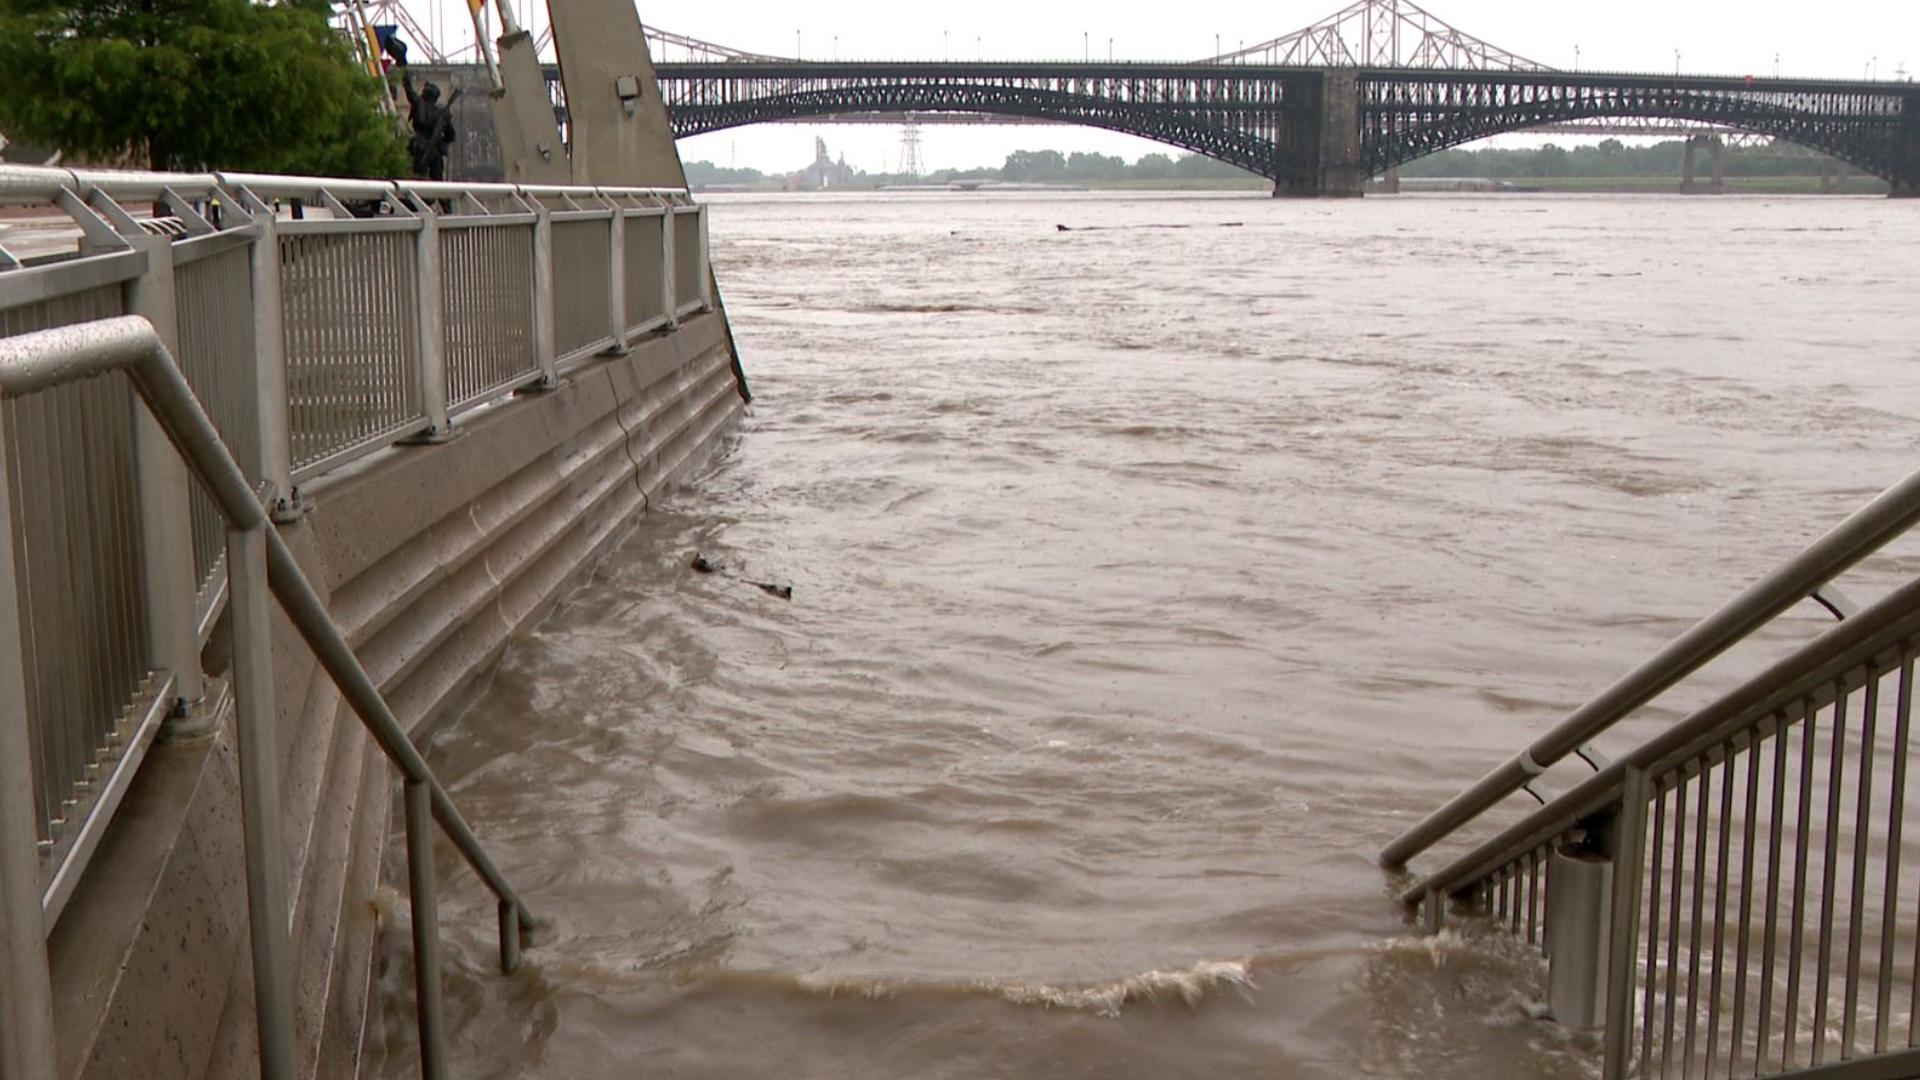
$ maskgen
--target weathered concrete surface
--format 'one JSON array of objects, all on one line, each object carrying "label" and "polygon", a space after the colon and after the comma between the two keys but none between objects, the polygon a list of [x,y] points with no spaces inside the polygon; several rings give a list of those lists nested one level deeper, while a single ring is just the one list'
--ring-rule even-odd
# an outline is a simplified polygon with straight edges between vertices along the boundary
[{"label": "weathered concrete surface", "polygon": [[554,43],[567,88],[567,110],[571,126],[573,178],[578,184],[685,187],[685,177],[640,21],[631,0],[573,0],[550,6]]},{"label": "weathered concrete surface", "polygon": [[1298,150],[1299,166],[1276,181],[1272,194],[1280,198],[1360,197],[1369,178],[1360,158],[1361,127],[1358,76],[1353,70],[1331,70],[1301,81],[1291,92],[1296,102],[1288,106],[1283,143]]},{"label": "weathered concrete surface", "polygon": [[[394,448],[315,488],[315,512],[283,532],[404,722],[417,727],[458,708],[512,637],[539,619],[574,573],[599,553],[657,495],[713,449],[744,407],[720,315],[705,315],[637,343],[627,357],[593,359],[551,392],[526,396],[464,418],[461,438],[440,445]],[[204,741],[155,748],[52,940],[62,1077],[222,1078],[257,1075],[232,719]],[[378,884],[394,792],[392,772],[284,618],[275,613],[275,687],[283,792],[302,1076],[356,1076],[367,1018],[376,919],[371,897]],[[206,652],[210,672],[226,668],[219,634]]]}]

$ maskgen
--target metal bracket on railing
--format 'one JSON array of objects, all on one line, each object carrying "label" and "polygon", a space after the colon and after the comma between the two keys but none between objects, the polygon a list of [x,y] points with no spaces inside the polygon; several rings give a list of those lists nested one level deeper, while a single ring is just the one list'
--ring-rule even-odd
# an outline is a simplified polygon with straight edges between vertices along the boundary
[{"label": "metal bracket on railing", "polygon": [[1575,754],[1588,764],[1593,771],[1598,772],[1604,770],[1610,763],[1610,759],[1591,744],[1581,746],[1575,750]]},{"label": "metal bracket on railing", "polygon": [[69,189],[62,188],[55,197],[54,203],[71,218],[80,229],[85,243],[99,252],[119,252],[132,250],[132,244],[82,198]]},{"label": "metal bracket on railing", "polygon": [[1860,609],[1858,605],[1832,584],[1827,583],[1810,593],[1810,598],[1822,606],[1838,621],[1843,621],[1858,613]]},{"label": "metal bracket on railing", "polygon": [[161,200],[183,224],[190,236],[201,236],[214,234],[220,230],[210,222],[187,200],[181,197],[172,187],[162,189]]},{"label": "metal bracket on railing", "polygon": [[0,245],[0,270],[14,270],[22,267],[22,262],[2,245]]},{"label": "metal bracket on railing", "polygon": [[1530,782],[1523,786],[1521,790],[1528,795],[1534,798],[1539,805],[1543,806],[1547,804],[1549,800]]}]

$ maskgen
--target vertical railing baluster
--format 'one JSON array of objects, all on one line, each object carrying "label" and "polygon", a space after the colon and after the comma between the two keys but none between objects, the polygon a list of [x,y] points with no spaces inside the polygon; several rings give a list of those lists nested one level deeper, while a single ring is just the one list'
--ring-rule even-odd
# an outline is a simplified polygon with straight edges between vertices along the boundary
[{"label": "vertical railing baluster", "polygon": [[1836,684],[1829,755],[1828,798],[1823,822],[1824,836],[1819,923],[1817,937],[1814,1013],[1812,1024],[1811,1065],[1821,1065],[1825,1058],[1832,965],[1832,951],[1836,898],[1838,849],[1848,713],[1848,691],[1844,679]]},{"label": "vertical railing baluster", "polygon": [[[1895,961],[1894,950],[1898,921],[1903,834],[1904,797],[1908,762],[1914,655],[1909,647],[1901,658],[1896,698],[1893,755],[1888,816],[1887,857],[1883,889],[1884,901],[1880,941],[1880,966],[1876,998],[1875,1053],[1884,1053],[1889,1046],[1891,999]],[[1915,1003],[1910,998],[1910,1012]]]},{"label": "vertical railing baluster", "polygon": [[1808,851],[1818,716],[1812,701],[1802,702],[1802,736],[1794,860],[1794,881],[1789,927],[1788,977],[1782,1022],[1783,1041],[1781,1067],[1784,1071],[1792,1066],[1797,1031],[1803,949]]},{"label": "vertical railing baluster", "polygon": [[1758,1028],[1755,1045],[1755,1071],[1760,1072],[1769,1052],[1775,980],[1774,975],[1778,946],[1779,891],[1782,879],[1782,861],[1785,826],[1785,798],[1790,729],[1785,714],[1778,714],[1775,720],[1776,727],[1769,825],[1769,854],[1765,910],[1766,922],[1763,939]]},{"label": "vertical railing baluster", "polygon": [[1703,756],[1697,760],[1699,771],[1694,825],[1687,985],[1687,1016],[1680,1074],[1689,1075],[1695,1057],[1698,1022],[1700,1017],[1699,998],[1700,963],[1703,929],[1708,823],[1708,813],[1712,792],[1712,768],[1707,758]]},{"label": "vertical railing baluster", "polygon": [[1673,824],[1674,830],[1668,900],[1666,969],[1663,989],[1664,1007],[1663,1032],[1661,1046],[1661,1075],[1663,1079],[1669,1075],[1675,1034],[1682,896],[1685,886],[1687,822],[1687,798],[1689,779],[1683,765],[1675,773]]},{"label": "vertical railing baluster", "polygon": [[1667,794],[1657,780],[1652,783],[1653,822],[1650,834],[1653,840],[1648,877],[1650,882],[1645,907],[1647,924],[1640,1061],[1642,1076],[1646,1075],[1653,1059],[1655,1012],[1660,934],[1660,903],[1663,893],[1664,850],[1666,842],[1666,812]]},{"label": "vertical railing baluster", "polygon": [[1870,666],[1866,672],[1859,764],[1856,780],[1857,786],[1847,944],[1840,1059],[1852,1060],[1857,1029],[1860,967],[1865,917],[1866,885],[1871,827],[1872,788],[1875,776],[1875,748],[1880,677]]},{"label": "vertical railing baluster", "polygon": [[1747,753],[1740,879],[1739,922],[1736,943],[1734,1005],[1731,1023],[1731,1042],[1727,1052],[1729,1079],[1738,1074],[1741,1048],[1745,1038],[1747,983],[1749,969],[1755,858],[1756,821],[1761,760],[1765,745],[1757,728]]},{"label": "vertical railing baluster", "polygon": [[[1723,986],[1723,959],[1727,913],[1728,883],[1733,814],[1734,767],[1736,754],[1734,743],[1730,740],[1722,744],[1719,818],[1717,828],[1717,850],[1714,907],[1706,1032],[1705,1076],[1711,1077],[1719,1056],[1719,1025]],[[1754,753],[1754,747],[1749,743],[1748,754]]]}]

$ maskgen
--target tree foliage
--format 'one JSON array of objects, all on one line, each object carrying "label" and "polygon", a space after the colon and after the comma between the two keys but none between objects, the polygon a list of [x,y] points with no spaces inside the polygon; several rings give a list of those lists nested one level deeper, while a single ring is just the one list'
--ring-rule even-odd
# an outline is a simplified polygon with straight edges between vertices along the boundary
[{"label": "tree foliage", "polygon": [[[1596,144],[1565,148],[1552,143],[1533,148],[1509,148],[1449,149],[1404,165],[1399,171],[1403,177],[1519,179],[1572,177],[1589,178],[1669,177],[1680,175],[1686,144],[1673,139],[1650,145],[1629,146],[1611,137]],[[1727,176],[1820,176],[1831,160],[1816,152],[1778,140],[1763,145],[1726,147],[1722,166]],[[1708,160],[1703,150],[1698,158],[1703,171]],[[1858,171],[1835,165],[1841,173]]]},{"label": "tree foliage", "polygon": [[362,176],[398,175],[406,166],[404,147],[391,120],[378,111],[379,84],[356,63],[349,42],[329,26],[326,0],[255,3],[250,0],[0,0],[0,129],[14,138],[48,144],[98,162],[120,162],[165,170],[215,169]]}]

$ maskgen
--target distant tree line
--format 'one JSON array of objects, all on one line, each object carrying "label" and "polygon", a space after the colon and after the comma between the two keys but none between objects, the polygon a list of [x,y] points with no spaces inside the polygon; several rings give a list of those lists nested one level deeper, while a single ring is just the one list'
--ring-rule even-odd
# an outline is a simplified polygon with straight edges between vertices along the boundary
[{"label": "distant tree line", "polygon": [[[852,181],[856,186],[869,187],[912,182],[940,184],[956,180],[1075,184],[1121,181],[1259,179],[1254,174],[1199,155],[1150,153],[1131,164],[1119,156],[1079,152],[1065,154],[1055,150],[1021,150],[1008,155],[1003,166],[942,170],[920,177],[855,171]],[[783,179],[751,168],[726,168],[703,160],[685,163],[689,182],[696,187],[731,186],[760,186]]]},{"label": "distant tree line", "polygon": [[[1550,143],[1534,149],[1452,149],[1421,158],[1399,168],[1401,177],[1484,178],[1488,179],[1577,177],[1586,178],[1669,177],[1681,174],[1685,145],[1680,139],[1643,146],[1628,146],[1616,138],[1595,144],[1569,148]],[[1728,176],[1819,176],[1830,163],[1840,175],[1855,171],[1814,151],[1781,141],[1759,146],[1728,146],[1724,151],[1723,173]],[[1711,165],[1705,149],[1696,152],[1696,168],[1704,175]]]}]

